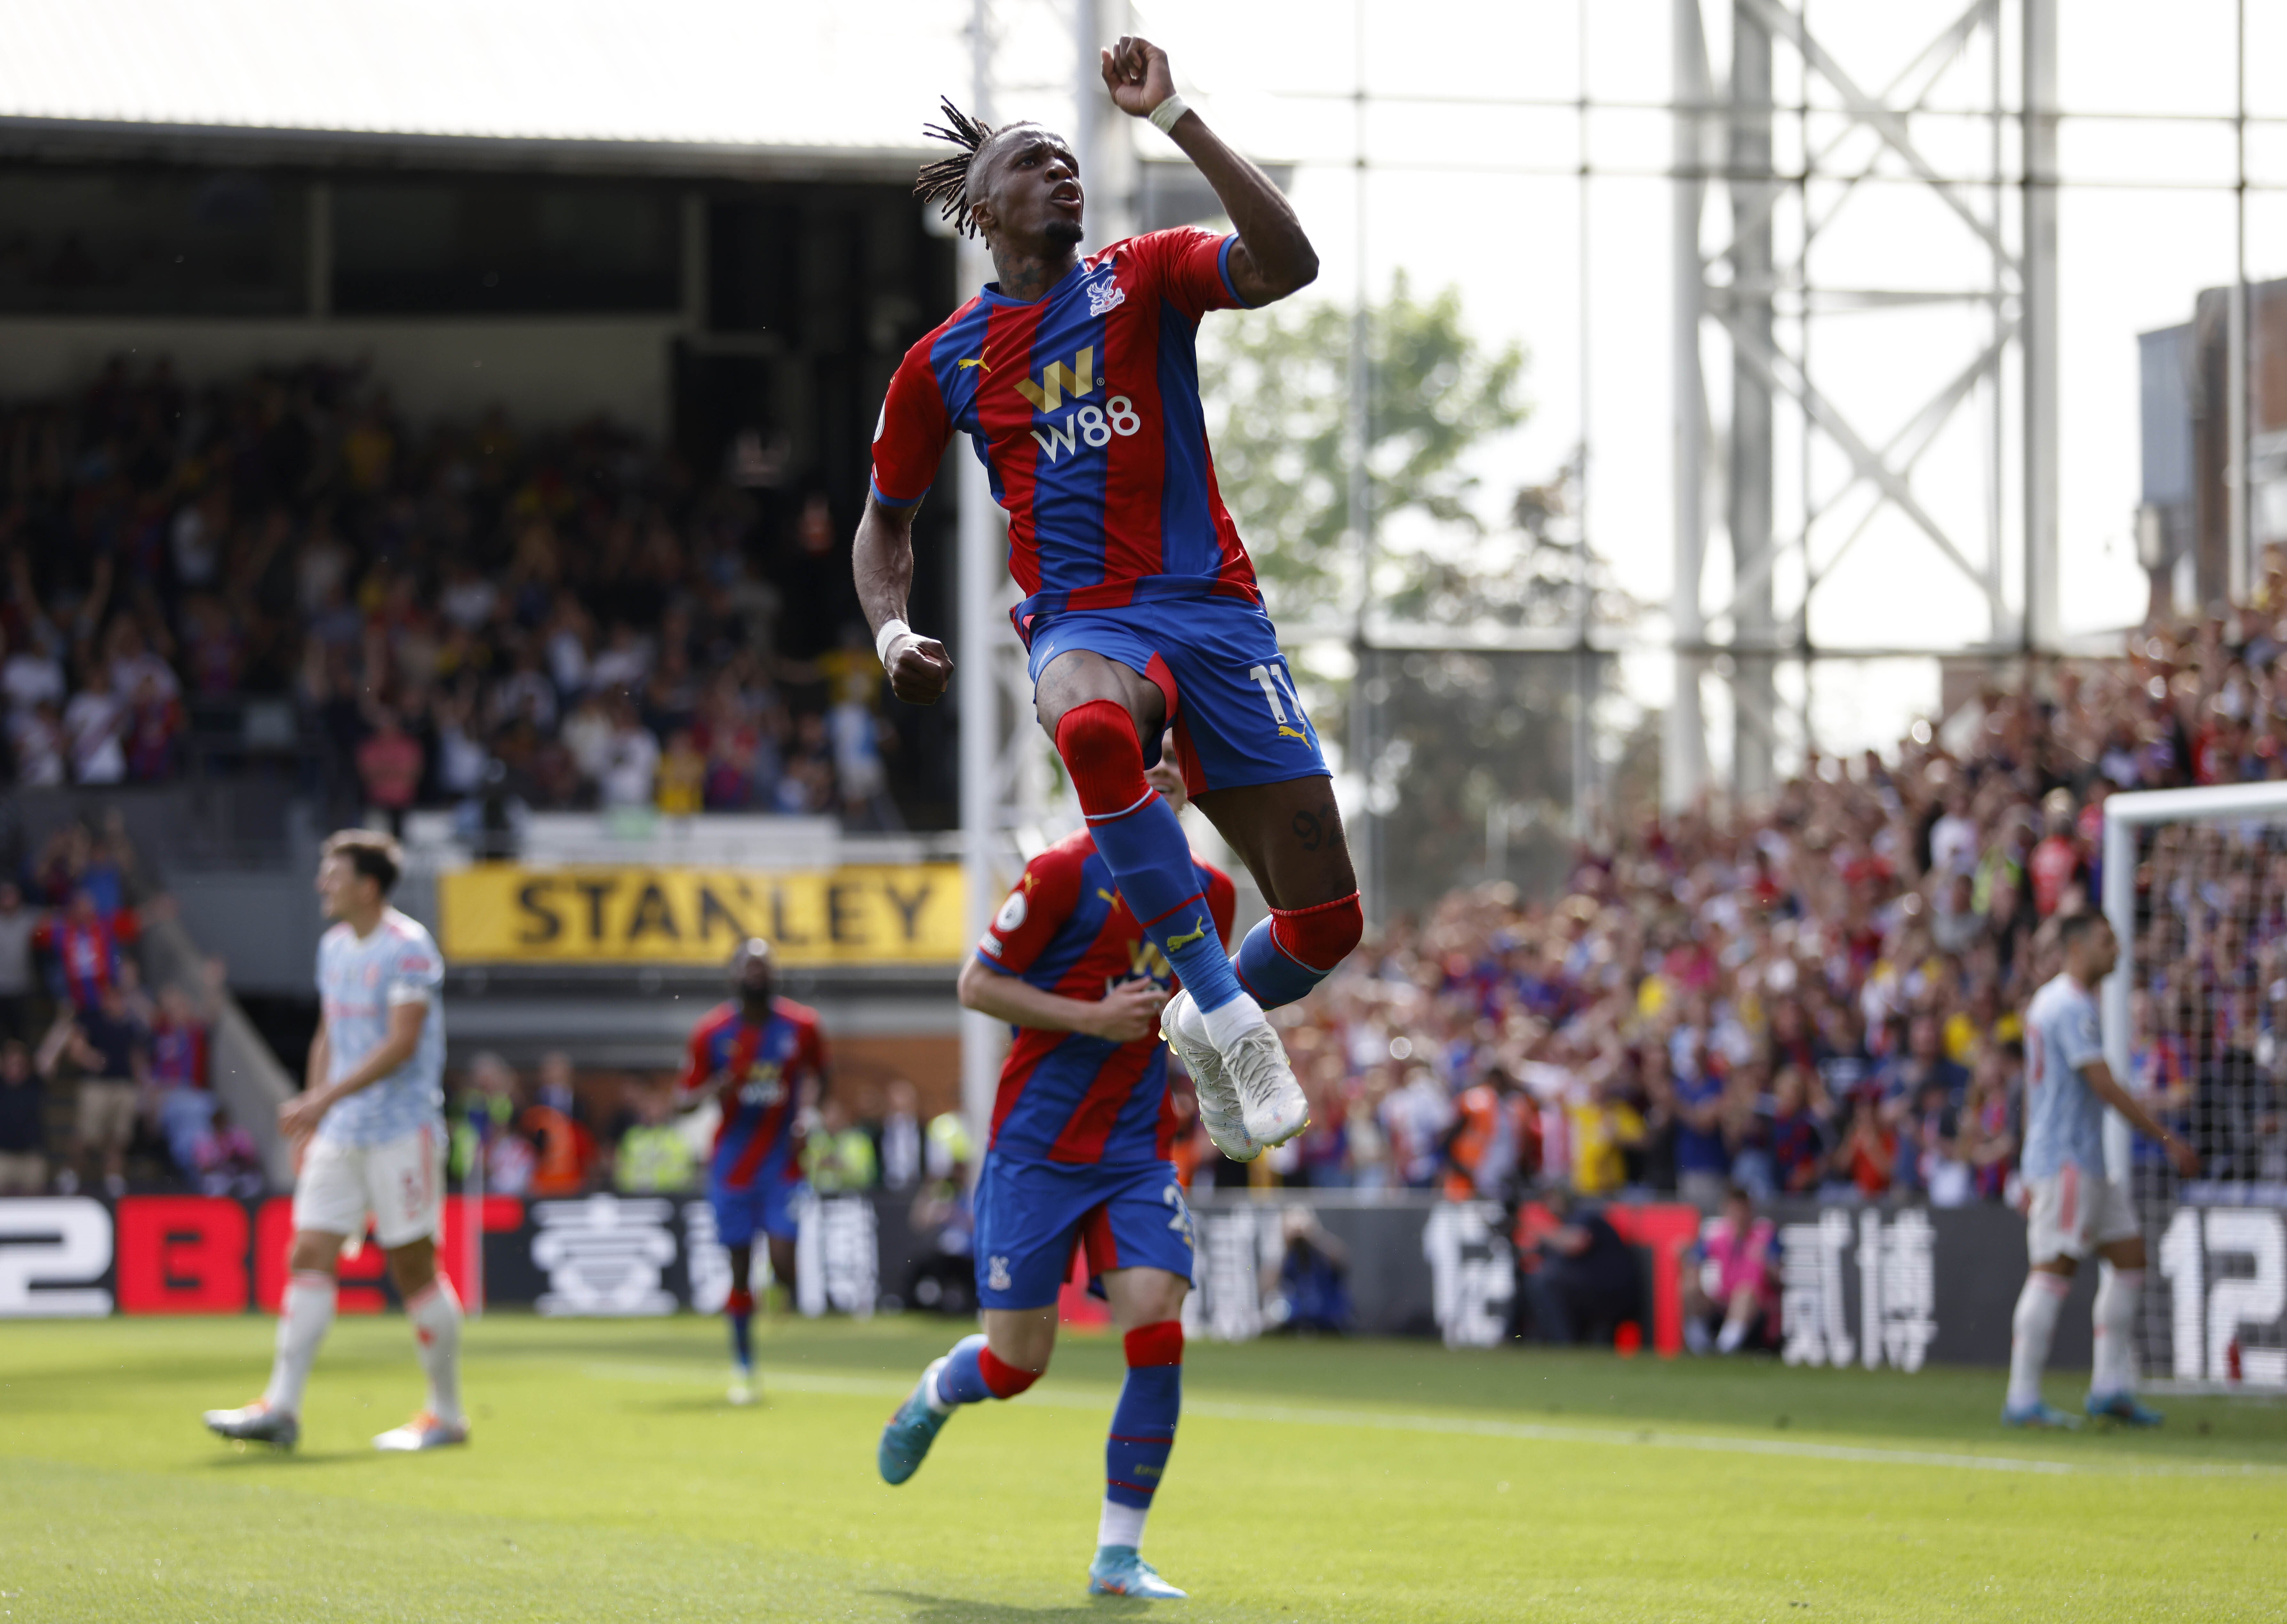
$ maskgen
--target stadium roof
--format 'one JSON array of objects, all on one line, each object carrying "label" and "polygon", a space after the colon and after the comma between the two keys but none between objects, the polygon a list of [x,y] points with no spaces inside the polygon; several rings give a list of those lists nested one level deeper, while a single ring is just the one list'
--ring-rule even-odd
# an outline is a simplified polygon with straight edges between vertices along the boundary
[{"label": "stadium roof", "polygon": [[763,0],[0,0],[0,147],[20,154],[84,152],[335,161],[360,153],[391,162],[414,158],[714,168],[873,165],[913,155],[940,91],[964,92],[970,78],[966,6],[938,0],[867,0],[861,5]]}]

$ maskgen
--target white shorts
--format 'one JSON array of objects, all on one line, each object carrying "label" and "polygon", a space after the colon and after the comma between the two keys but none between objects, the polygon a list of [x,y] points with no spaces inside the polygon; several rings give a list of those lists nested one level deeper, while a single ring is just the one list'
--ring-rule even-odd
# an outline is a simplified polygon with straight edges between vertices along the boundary
[{"label": "white shorts", "polygon": [[2141,1237],[2141,1230],[2127,1191],[2117,1182],[2087,1172],[2069,1163],[2054,1177],[2024,1180],[2028,1199],[2028,1261],[2036,1265],[2062,1257],[2082,1259],[2108,1243]]},{"label": "white shorts", "polygon": [[392,1250],[439,1233],[447,1142],[441,1128],[431,1124],[399,1138],[368,1146],[343,1144],[320,1138],[311,1145],[297,1176],[293,1209],[295,1230],[330,1233],[361,1240],[369,1213],[376,1236],[384,1250]]}]

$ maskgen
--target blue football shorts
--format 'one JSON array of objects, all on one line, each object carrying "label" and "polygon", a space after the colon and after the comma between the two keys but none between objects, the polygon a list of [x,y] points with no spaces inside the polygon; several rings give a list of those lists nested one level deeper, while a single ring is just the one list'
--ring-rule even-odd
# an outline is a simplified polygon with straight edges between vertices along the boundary
[{"label": "blue football shorts", "polygon": [[[1209,597],[1150,601],[1114,609],[1065,611],[1034,626],[1030,643],[1029,671],[1035,685],[1049,660],[1077,648],[1098,653],[1148,677],[1162,690],[1175,737],[1177,759],[1191,793],[1328,775],[1315,729],[1306,716],[1271,622],[1258,604],[1237,598]],[[1156,754],[1146,742],[1147,764]]]},{"label": "blue football shorts", "polygon": [[993,1309],[1032,1309],[1056,1304],[1077,1252],[1085,1250],[1091,1290],[1101,1296],[1100,1276],[1114,1269],[1141,1266],[1158,1268],[1190,1280],[1193,1277],[1194,1236],[1192,1217],[1172,1163],[1156,1161],[1111,1166],[1059,1163],[987,1154],[976,1194],[975,1259],[980,1306]]},{"label": "blue football shorts", "polygon": [[806,1186],[801,1179],[790,1176],[793,1158],[784,1147],[764,1161],[746,1185],[736,1188],[710,1173],[707,1194],[715,1216],[718,1242],[725,1247],[752,1246],[757,1231],[772,1238],[791,1241],[797,1235],[796,1204]]}]

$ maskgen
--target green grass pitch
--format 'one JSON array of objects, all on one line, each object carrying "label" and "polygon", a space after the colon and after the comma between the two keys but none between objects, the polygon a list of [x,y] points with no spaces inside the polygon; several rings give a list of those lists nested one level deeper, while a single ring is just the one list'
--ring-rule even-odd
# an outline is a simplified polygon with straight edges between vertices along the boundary
[{"label": "green grass pitch", "polygon": [[[891,1491],[874,1473],[875,1435],[898,1395],[961,1328],[935,1319],[770,1327],[759,1349],[767,1402],[748,1411],[724,1405],[721,1328],[704,1320],[568,1324],[501,1313],[469,1328],[466,1384],[477,1425],[472,1447],[423,1456],[378,1456],[367,1439],[415,1407],[419,1383],[401,1319],[343,1320],[320,1357],[297,1453],[231,1449],[201,1431],[197,1412],[250,1398],[266,1369],[271,1324],[258,1318],[0,1326],[0,1624],[69,1620],[880,1620],[926,1624],[1102,1620],[1149,1607],[1083,1597],[1119,1350],[1107,1336],[1069,1336],[1049,1378],[1023,1399],[958,1415],[914,1482]],[[1194,1600],[1160,1606],[1191,1620],[2276,1620],[2287,1614],[2287,1409],[2249,1401],[2175,1400],[2163,1432],[2032,1438],[1998,1428],[1998,1373],[1935,1369],[1913,1376],[1513,1350],[1460,1354],[1426,1344],[1315,1343],[1191,1346],[1184,1421],[1145,1550]],[[2061,1372],[2051,1398],[2078,1399]]]}]

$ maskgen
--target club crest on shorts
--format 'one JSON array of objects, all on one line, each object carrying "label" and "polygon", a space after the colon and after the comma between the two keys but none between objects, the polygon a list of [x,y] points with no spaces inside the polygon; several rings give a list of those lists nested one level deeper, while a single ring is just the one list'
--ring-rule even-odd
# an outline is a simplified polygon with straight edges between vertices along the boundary
[{"label": "club crest on shorts", "polygon": [[987,1287],[994,1291],[1006,1291],[1012,1289],[1012,1281],[1007,1256],[994,1255],[987,1258]]}]

